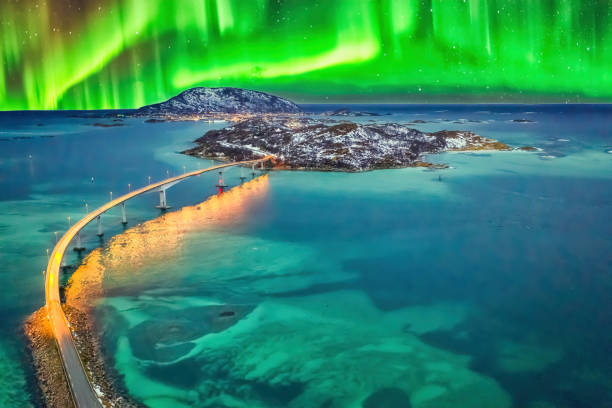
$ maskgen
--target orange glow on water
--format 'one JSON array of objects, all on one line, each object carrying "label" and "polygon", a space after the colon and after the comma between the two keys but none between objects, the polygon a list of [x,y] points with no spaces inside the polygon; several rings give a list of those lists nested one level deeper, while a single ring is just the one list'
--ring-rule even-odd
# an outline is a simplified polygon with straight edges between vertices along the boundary
[{"label": "orange glow on water", "polygon": [[82,264],[74,273],[70,280],[70,285],[66,292],[66,302],[72,306],[87,308],[93,300],[103,295],[103,281],[107,269],[117,270],[137,276],[143,267],[161,261],[171,259],[179,254],[185,235],[191,232],[202,231],[242,222],[248,208],[266,196],[269,188],[269,181],[267,173],[221,194],[213,196],[198,205],[184,207],[177,211],[168,213],[129,229],[111,239],[106,246],[92,251],[84,260]]}]

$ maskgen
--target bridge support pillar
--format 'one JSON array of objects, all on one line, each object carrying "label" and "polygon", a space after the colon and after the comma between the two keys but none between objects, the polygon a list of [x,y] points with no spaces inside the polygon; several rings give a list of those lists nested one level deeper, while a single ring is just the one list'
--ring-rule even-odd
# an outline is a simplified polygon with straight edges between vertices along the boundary
[{"label": "bridge support pillar", "polygon": [[82,241],[80,235],[80,233],[77,233],[76,236],[76,240],[75,244],[74,251],[80,252],[86,249],[84,247],[82,244]]},{"label": "bridge support pillar", "polygon": [[102,229],[101,216],[98,216],[96,217],[97,221],[97,235],[98,237],[102,237],[104,234]]},{"label": "bridge support pillar", "polygon": [[125,202],[123,202],[122,205],[121,209],[122,219],[122,224],[125,225],[127,224],[126,209]]},{"label": "bridge support pillar", "polygon": [[155,208],[158,208],[162,210],[165,210],[170,208],[171,207],[167,205],[166,196],[166,189],[161,189],[159,190],[160,198],[160,204]]},{"label": "bridge support pillar", "polygon": [[218,192],[221,193],[222,193],[227,186],[228,185],[225,185],[223,178],[223,172],[221,171],[219,171],[219,177],[218,184],[215,186],[218,187]]}]

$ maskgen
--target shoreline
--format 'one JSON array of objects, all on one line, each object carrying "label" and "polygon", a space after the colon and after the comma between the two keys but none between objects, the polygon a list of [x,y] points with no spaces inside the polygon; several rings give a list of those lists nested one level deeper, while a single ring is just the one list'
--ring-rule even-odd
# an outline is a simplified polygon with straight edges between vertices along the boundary
[{"label": "shoreline", "polygon": [[[43,306],[28,317],[24,323],[23,329],[34,372],[36,393],[41,405],[50,408],[62,408],[75,407],[55,339],[53,336],[45,307]],[[101,344],[95,335],[97,331],[91,312],[80,311],[76,306],[62,305],[69,323],[78,352],[97,395],[104,407],[115,407],[140,408],[146,406],[133,400],[122,386],[119,380],[120,376],[104,357]]]},{"label": "shoreline", "polygon": [[36,391],[43,405],[50,408],[61,408],[74,407],[68,383],[65,374],[55,339],[53,335],[47,315],[46,307],[44,306],[28,316],[24,323],[23,328],[27,346],[30,352],[34,374],[36,381]]},{"label": "shoreline", "polygon": [[375,170],[423,167],[431,170],[449,168],[447,163],[432,163],[425,160],[426,156],[447,152],[477,152],[522,150],[527,151],[537,151],[533,146],[511,146],[501,141],[479,135],[472,131],[444,130],[433,132],[424,132],[401,123],[367,124],[345,121],[330,125],[325,120],[309,118],[299,119],[286,119],[257,117],[225,128],[209,130],[202,136],[192,142],[196,145],[180,152],[189,156],[225,162],[252,160],[266,156],[271,169],[358,173]]},{"label": "shoreline", "polygon": [[[279,164],[264,168],[265,171],[293,171],[316,172],[326,172],[349,173],[355,174],[375,171],[414,168],[425,168],[429,170],[442,170],[452,168],[447,163],[435,163],[423,160],[418,160],[409,165],[403,165],[373,168],[357,170],[345,169],[334,167],[293,167],[286,165],[279,161]],[[496,141],[499,148],[492,147],[484,148],[477,147],[475,148],[455,149],[447,150],[437,153],[431,153],[423,154],[424,158],[429,155],[436,155],[446,153],[454,154],[469,153],[484,153],[503,152],[507,153],[516,152],[526,153],[541,152],[543,149],[527,146],[513,147],[502,142]],[[224,163],[228,163],[234,160],[230,157],[224,157],[198,154],[197,146],[180,152],[181,154],[198,159],[204,159]],[[268,161],[275,163],[275,159],[273,158]],[[247,166],[241,166],[245,168],[251,168]],[[256,168],[255,170],[262,170]]]}]

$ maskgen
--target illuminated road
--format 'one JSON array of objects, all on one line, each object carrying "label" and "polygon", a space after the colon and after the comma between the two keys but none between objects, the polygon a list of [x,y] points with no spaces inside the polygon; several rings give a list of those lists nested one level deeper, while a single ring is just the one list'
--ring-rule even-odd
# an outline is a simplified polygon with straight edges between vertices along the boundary
[{"label": "illuminated road", "polygon": [[148,185],[110,201],[87,215],[72,226],[61,238],[57,243],[50,257],[46,273],[45,288],[47,313],[57,344],[75,405],[79,408],[84,407],[88,408],[101,407],[102,405],[94,390],[79,356],[65,315],[61,306],[59,290],[59,282],[62,258],[71,241],[82,228],[108,210],[134,197],[157,189],[167,184],[177,182],[183,179],[223,168],[239,165],[253,164],[271,159],[272,155],[259,159],[240,162],[227,163],[187,173]]}]

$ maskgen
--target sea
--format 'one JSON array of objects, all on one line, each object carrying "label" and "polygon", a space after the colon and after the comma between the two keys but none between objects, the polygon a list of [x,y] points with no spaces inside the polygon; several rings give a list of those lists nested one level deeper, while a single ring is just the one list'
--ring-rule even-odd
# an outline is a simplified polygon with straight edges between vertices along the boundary
[{"label": "sea", "polygon": [[[515,147],[530,146],[534,151],[465,152],[428,155],[427,161],[448,164],[448,169],[405,168],[357,173],[228,169],[222,176],[229,189],[220,195],[215,185],[220,174],[208,173],[182,182],[167,190],[168,211],[161,213],[155,192],[127,202],[128,225],[123,226],[119,208],[102,216],[103,238],[91,224],[82,234],[85,252],[69,251],[64,283],[81,268],[102,276],[102,297],[95,301],[93,316],[106,359],[121,390],[148,407],[444,408],[449,407],[604,408],[612,405],[612,105],[578,105],[303,105],[312,117],[341,108],[375,115],[332,118],[367,123],[399,122],[424,131],[469,130]],[[215,163],[180,154],[208,130],[222,128],[228,123],[201,121],[145,123],[143,118],[121,117],[131,112],[29,112],[0,112],[0,407],[29,407],[41,404],[22,327],[25,318],[44,304],[43,273],[55,240],[89,210],[145,184]]]}]

